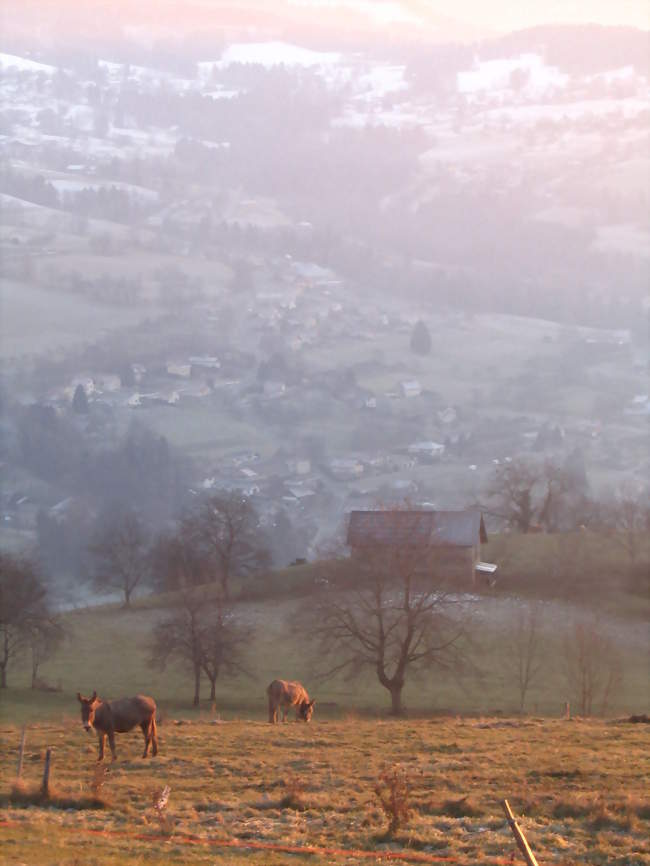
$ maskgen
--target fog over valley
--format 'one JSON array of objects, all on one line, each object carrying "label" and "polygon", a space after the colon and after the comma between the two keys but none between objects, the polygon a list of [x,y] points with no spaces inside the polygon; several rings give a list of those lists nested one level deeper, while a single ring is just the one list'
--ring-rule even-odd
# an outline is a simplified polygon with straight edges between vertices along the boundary
[{"label": "fog over valley", "polygon": [[[312,559],[351,508],[400,499],[458,508],[479,500],[495,466],[523,455],[577,465],[591,491],[613,496],[619,487],[647,475],[648,71],[643,32],[590,27],[546,27],[471,44],[313,47],[280,41],[215,41],[211,52],[199,37],[144,46],[127,38],[95,51],[56,44],[2,56],[2,331],[5,471],[3,531],[10,546],[30,545],[41,518],[66,501],[79,503],[86,522],[120,499],[137,504],[157,525],[202,490],[229,489],[251,497],[268,527],[280,516],[293,537],[275,563],[286,566],[293,554]],[[142,436],[163,442],[170,461],[183,464],[183,475],[160,499],[161,467],[137,467],[149,477],[119,479],[111,468],[111,491],[95,465]],[[429,338],[420,350],[413,343],[418,321]],[[74,413],[72,398],[81,385],[85,411]]]}]

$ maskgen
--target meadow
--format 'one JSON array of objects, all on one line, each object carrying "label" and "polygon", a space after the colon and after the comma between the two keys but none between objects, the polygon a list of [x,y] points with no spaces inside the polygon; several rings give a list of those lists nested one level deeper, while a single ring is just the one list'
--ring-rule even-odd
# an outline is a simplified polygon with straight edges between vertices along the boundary
[{"label": "meadow", "polygon": [[[39,723],[28,728],[22,787],[10,794],[21,730],[16,726],[1,725],[0,860],[8,864],[183,864],[378,863],[392,861],[408,863],[501,864],[520,862],[499,803],[507,796],[541,864],[632,866],[650,863],[650,808],[644,794],[650,766],[647,725],[583,720],[449,718],[394,721],[360,719],[352,714],[340,721],[316,719],[308,725],[294,721],[281,725],[239,720],[164,718],[159,730],[160,754],[154,759],[141,759],[141,735],[118,735],[118,760],[96,769],[96,737],[84,733],[74,706],[57,724]],[[376,792],[385,772],[395,772],[406,782],[408,817],[392,833]],[[45,748],[53,748],[50,802],[28,802],[40,783]],[[170,786],[167,806],[155,808],[164,786]]]},{"label": "meadow", "polygon": [[[57,691],[30,690],[27,657],[10,670],[9,688],[0,692],[0,863],[45,866],[52,864],[245,864],[410,862],[501,865],[519,862],[514,842],[501,810],[501,800],[508,798],[541,864],[650,866],[650,813],[646,793],[650,759],[647,724],[630,724],[629,715],[648,712],[646,603],[624,592],[585,604],[538,600],[544,611],[542,639],[543,669],[527,695],[527,715],[517,716],[518,697],[504,636],[523,597],[504,593],[474,595],[473,643],[474,665],[461,677],[430,669],[409,680],[405,692],[406,718],[387,718],[388,697],[369,671],[359,680],[318,680],[309,646],[292,625],[322,564],[311,564],[268,574],[264,585],[237,584],[239,616],[255,628],[249,656],[251,675],[219,680],[214,705],[205,697],[198,709],[191,708],[192,679],[182,667],[151,667],[149,636],[174,596],[141,596],[128,611],[116,604],[82,608],[63,615],[68,635],[63,647],[39,672]],[[562,668],[562,636],[576,616],[594,616],[615,639],[625,678],[600,719],[563,718],[564,700],[572,699]],[[95,690],[105,699],[142,692],[154,695],[158,705],[160,753],[155,759],[143,759],[140,731],[117,736],[118,761],[96,768],[97,738],[84,732],[75,693]],[[266,720],[266,684],[276,676],[301,679],[317,702],[314,721],[271,726]],[[530,536],[525,545],[502,538],[500,553],[513,576],[531,559],[544,561],[548,539]],[[386,775],[406,784],[408,815],[393,832],[376,790],[389,797]],[[47,747],[53,750],[50,800],[37,796]],[[15,788],[16,759],[23,725],[27,740],[22,784]],[[154,807],[166,785],[170,790],[167,806]]]},{"label": "meadow", "polygon": [[99,338],[109,332],[135,325],[152,314],[150,309],[141,305],[128,308],[118,308],[66,293],[7,280],[3,282],[1,340],[0,355],[5,361],[50,353],[63,355],[73,347],[79,347]]},{"label": "meadow", "polygon": [[[539,655],[544,661],[526,696],[526,711],[556,718],[567,701],[576,702],[566,677],[565,643],[576,622],[594,623],[610,639],[620,658],[622,678],[602,712],[611,716],[648,712],[650,701],[647,659],[647,629],[650,607],[646,584],[626,592],[618,545],[598,533],[582,532],[550,535],[494,535],[481,553],[485,561],[498,562],[500,577],[495,590],[477,588],[467,596],[462,608],[471,637],[465,670],[449,672],[433,667],[408,677],[403,699],[411,714],[465,713],[491,715],[516,713],[520,704],[511,651],[513,627],[521,607],[533,603],[540,611]],[[192,677],[186,668],[172,664],[163,670],[151,662],[151,638],[154,625],[167,615],[175,596],[139,594],[128,610],[119,603],[80,607],[62,614],[66,637],[61,647],[39,668],[39,677],[56,690],[35,692],[30,687],[29,653],[25,653],[9,668],[7,693],[0,693],[0,722],[23,724],[46,718],[53,721],[69,711],[77,691],[97,692],[107,698],[140,692],[153,694],[164,713],[192,713]],[[222,718],[266,719],[266,685],[276,677],[302,680],[319,702],[319,714],[338,719],[349,710],[372,718],[385,713],[391,701],[371,670],[352,680],[339,676],[324,680],[317,656],[297,624],[313,590],[329,573],[331,562],[310,563],[234,580],[237,616],[252,630],[245,663],[250,674],[217,680],[216,707]],[[639,540],[639,567],[648,562],[647,541]],[[71,588],[73,600],[85,597]],[[207,684],[204,680],[202,697],[207,698]]]}]

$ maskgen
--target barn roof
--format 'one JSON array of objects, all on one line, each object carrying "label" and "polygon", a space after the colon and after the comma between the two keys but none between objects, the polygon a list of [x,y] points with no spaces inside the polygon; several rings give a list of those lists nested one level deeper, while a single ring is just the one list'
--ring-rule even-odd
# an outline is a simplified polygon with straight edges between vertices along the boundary
[{"label": "barn roof", "polygon": [[442,546],[469,547],[488,540],[481,512],[476,510],[434,511],[380,510],[376,511],[351,511],[347,539],[348,545],[352,547],[368,547],[376,545],[397,546],[403,545],[418,546]]}]

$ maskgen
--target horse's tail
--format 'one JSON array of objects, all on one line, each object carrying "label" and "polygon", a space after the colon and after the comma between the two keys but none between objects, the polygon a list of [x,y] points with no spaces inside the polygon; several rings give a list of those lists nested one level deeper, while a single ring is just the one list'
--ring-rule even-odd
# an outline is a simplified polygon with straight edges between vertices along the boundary
[{"label": "horse's tail", "polygon": [[149,731],[153,754],[156,755],[158,746],[157,737],[157,731],[156,716],[155,710],[151,717]]}]

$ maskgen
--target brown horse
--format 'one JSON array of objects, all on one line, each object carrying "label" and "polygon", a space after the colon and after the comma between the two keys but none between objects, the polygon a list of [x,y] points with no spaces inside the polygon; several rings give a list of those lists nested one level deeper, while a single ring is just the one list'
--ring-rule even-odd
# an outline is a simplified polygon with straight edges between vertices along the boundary
[{"label": "brown horse", "polygon": [[89,733],[93,728],[98,735],[99,747],[98,761],[103,761],[105,738],[108,737],[113,760],[116,760],[115,733],[128,732],[137,725],[141,727],[145,740],[145,747],[143,757],[147,757],[150,743],[152,747],[152,756],[156,755],[158,750],[156,720],[155,722],[156,706],[155,701],[150,697],[142,695],[111,701],[103,701],[97,698],[95,690],[90,698],[85,698],[78,692],[77,697],[81,705],[81,715],[84,728]]},{"label": "brown horse", "polygon": [[293,706],[296,712],[296,719],[301,719],[308,723],[313,715],[315,701],[309,699],[309,695],[301,683],[295,681],[273,680],[268,687],[267,691],[269,710],[269,722],[274,723],[278,721],[278,709],[282,709],[282,720],[286,721],[288,710]]}]

